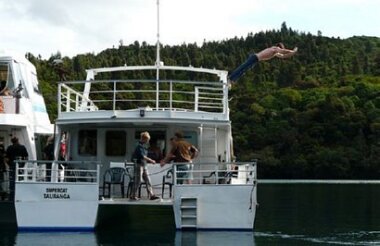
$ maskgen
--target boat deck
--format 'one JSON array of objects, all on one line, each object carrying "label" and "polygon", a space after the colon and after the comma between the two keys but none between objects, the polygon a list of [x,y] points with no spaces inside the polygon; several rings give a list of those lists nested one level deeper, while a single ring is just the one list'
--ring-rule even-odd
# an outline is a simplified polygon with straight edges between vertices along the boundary
[{"label": "boat deck", "polygon": [[128,198],[105,198],[99,201],[99,205],[145,205],[164,206],[172,206],[173,204],[173,200],[171,199],[163,199],[151,200],[142,198],[142,199],[135,201],[137,200],[131,200]]}]

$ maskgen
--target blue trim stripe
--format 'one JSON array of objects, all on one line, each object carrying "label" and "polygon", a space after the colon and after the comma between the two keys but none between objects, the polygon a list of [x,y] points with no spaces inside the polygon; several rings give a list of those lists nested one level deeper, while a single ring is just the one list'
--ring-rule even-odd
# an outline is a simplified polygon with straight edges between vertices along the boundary
[{"label": "blue trim stripe", "polygon": [[91,232],[95,231],[95,228],[93,227],[18,227],[18,231],[21,232]]},{"label": "blue trim stripe", "polygon": [[180,231],[254,231],[254,229],[246,228],[189,228],[186,227],[182,228],[178,228],[175,230]]},{"label": "blue trim stripe", "polygon": [[33,111],[36,112],[40,112],[45,113],[47,112],[46,109],[45,105],[43,104],[33,104]]}]

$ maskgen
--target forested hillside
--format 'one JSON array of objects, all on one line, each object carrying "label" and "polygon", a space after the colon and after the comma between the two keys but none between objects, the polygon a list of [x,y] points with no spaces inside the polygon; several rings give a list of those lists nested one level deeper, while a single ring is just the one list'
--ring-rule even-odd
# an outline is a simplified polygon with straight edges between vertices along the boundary
[{"label": "forested hillside", "polygon": [[[291,48],[298,46],[300,51],[296,56],[288,60],[275,59],[271,61],[261,63],[248,72],[232,87],[230,94],[232,99],[230,103],[236,156],[238,160],[259,159],[259,178],[346,178],[375,179],[380,178],[380,37],[353,37],[346,39],[324,37],[320,32],[317,36],[292,30],[283,23],[281,29],[257,33],[250,33],[247,37],[235,38],[217,42],[205,42],[200,46],[193,44],[186,44],[175,46],[162,46],[161,51],[161,60],[167,65],[179,65],[222,69],[231,71],[247,58],[250,53],[281,42]],[[78,55],[72,58],[60,57],[59,53],[51,56],[50,60],[43,60],[31,54],[26,55],[36,65],[41,86],[52,121],[56,115],[56,94],[58,77],[51,62],[57,58],[62,58],[64,62],[63,66],[67,73],[68,80],[85,80],[85,68],[125,65],[153,65],[155,60],[155,46],[136,42],[130,45],[107,49],[97,54]]]}]

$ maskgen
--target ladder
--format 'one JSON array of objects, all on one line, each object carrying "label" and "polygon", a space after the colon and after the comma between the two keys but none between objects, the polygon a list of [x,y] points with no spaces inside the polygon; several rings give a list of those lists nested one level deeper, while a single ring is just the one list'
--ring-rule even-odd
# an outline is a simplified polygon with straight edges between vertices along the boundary
[{"label": "ladder", "polygon": [[184,229],[193,229],[197,228],[197,198],[191,197],[181,197],[181,203],[180,207],[181,217],[181,228]]}]

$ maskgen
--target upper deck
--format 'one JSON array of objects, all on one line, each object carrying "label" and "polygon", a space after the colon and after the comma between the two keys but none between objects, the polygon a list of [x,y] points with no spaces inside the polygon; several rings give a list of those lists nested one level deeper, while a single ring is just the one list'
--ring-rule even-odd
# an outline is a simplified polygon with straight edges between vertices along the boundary
[{"label": "upper deck", "polygon": [[[86,122],[90,123],[105,122],[149,122],[153,121],[158,122],[211,122],[229,122],[228,96],[227,71],[220,70],[189,67],[181,67],[160,65],[158,66],[127,66],[92,69],[87,70],[87,81],[60,82],[58,89],[58,122]],[[147,79],[131,79],[128,75],[126,79],[104,80],[95,80],[96,75],[109,72],[140,73],[150,74],[154,76]],[[213,77],[214,81],[183,80],[185,73],[187,78],[196,77],[194,73],[205,73]],[[165,69],[166,77],[177,72],[182,73],[179,79],[159,79],[159,72]]]},{"label": "upper deck", "polygon": [[2,131],[8,130],[12,132],[5,133],[7,136],[14,133],[16,129],[27,127],[31,132],[41,134],[53,134],[53,126],[50,122],[43,97],[39,89],[39,82],[38,82],[36,69],[34,65],[24,57],[19,55],[4,53],[0,52],[0,115],[1,113],[0,126]]}]

